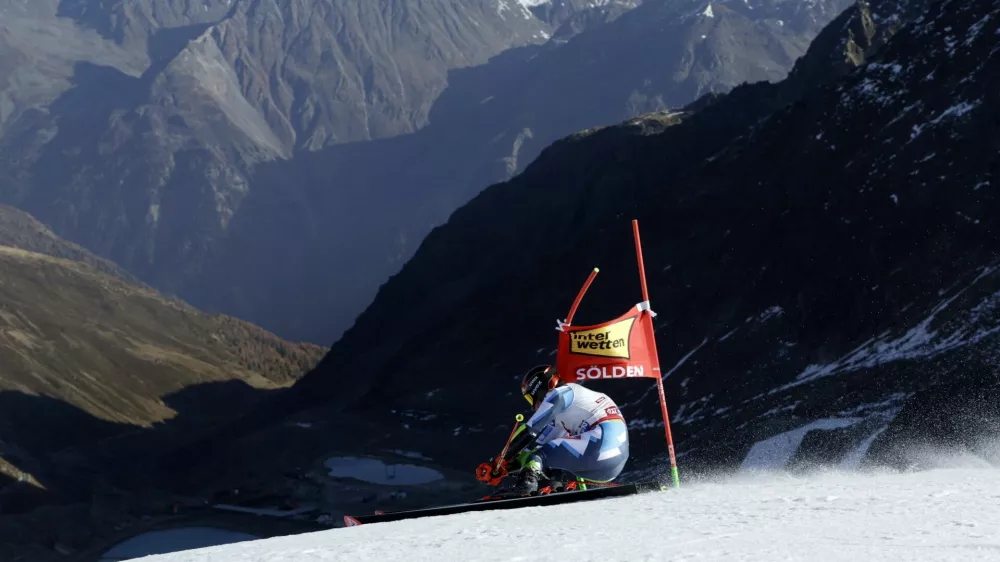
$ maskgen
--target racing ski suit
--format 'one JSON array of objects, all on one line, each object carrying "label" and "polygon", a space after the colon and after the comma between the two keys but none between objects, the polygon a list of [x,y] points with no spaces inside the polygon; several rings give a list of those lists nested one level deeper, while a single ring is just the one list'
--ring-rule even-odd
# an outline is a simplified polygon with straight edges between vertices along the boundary
[{"label": "racing ski suit", "polygon": [[[531,418],[525,422],[525,429],[512,444],[511,451],[524,467],[532,470],[561,469],[583,479],[598,482],[609,482],[620,474],[629,456],[628,427],[612,398],[574,383],[569,383],[555,388],[548,392]],[[514,444],[521,440],[520,446]]]}]

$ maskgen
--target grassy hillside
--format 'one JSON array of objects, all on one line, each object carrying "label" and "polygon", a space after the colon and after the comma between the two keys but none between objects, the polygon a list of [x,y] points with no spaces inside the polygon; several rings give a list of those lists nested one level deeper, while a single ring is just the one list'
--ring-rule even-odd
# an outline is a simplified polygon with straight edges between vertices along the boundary
[{"label": "grassy hillside", "polygon": [[[206,314],[182,301],[159,293],[138,281],[118,266],[58,237],[33,217],[16,209],[0,206],[0,510],[29,508],[33,504],[87,491],[99,479],[131,480],[144,474],[134,463],[150,450],[168,450],[179,440],[247,410],[267,391],[287,387],[312,368],[326,350],[320,346],[288,342],[250,323],[226,316]],[[45,498],[31,493],[30,488],[47,490]]]},{"label": "grassy hillside", "polygon": [[0,391],[11,390],[58,399],[105,421],[145,426],[172,417],[172,411],[160,398],[192,385],[237,379],[257,388],[274,388],[289,385],[321,358],[324,349],[311,344],[291,344],[253,325],[230,317],[204,314],[191,306],[101,272],[90,265],[0,245],[0,387]]}]

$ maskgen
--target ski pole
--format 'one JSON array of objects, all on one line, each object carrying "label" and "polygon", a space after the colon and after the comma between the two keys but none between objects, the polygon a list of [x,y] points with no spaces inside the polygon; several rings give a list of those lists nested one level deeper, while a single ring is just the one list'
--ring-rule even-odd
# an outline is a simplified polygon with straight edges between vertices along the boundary
[{"label": "ski pole", "polygon": [[519,413],[515,416],[516,422],[513,429],[503,449],[498,457],[494,467],[494,471],[498,470],[510,444],[517,433],[521,423],[524,419],[522,414]]}]

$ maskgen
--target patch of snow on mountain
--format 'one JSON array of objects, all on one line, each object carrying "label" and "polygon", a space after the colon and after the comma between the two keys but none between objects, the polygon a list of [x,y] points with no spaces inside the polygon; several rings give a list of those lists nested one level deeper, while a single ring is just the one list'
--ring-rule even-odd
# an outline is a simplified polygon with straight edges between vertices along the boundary
[{"label": "patch of snow on mountain", "polygon": [[419,452],[399,450],[398,449],[390,451],[401,456],[417,460],[431,461],[432,459],[426,456]]},{"label": "patch of snow on mountain", "polygon": [[[549,0],[513,0],[522,17],[526,19],[533,17],[533,15],[528,8],[546,3]],[[508,2],[512,0],[498,0],[497,8],[497,12],[500,17],[505,18],[504,13],[508,11],[512,11],[512,7]]]},{"label": "patch of snow on mountain", "polygon": [[756,316],[750,316],[745,319],[745,323],[749,323],[753,321],[760,323],[766,322],[772,318],[782,315],[784,312],[780,306],[775,305],[766,309]]},{"label": "patch of snow on mountain", "polygon": [[787,463],[798,449],[806,434],[813,430],[824,430],[844,428],[855,424],[862,420],[859,418],[827,418],[814,421],[797,429],[784,432],[762,441],[755,443],[741,464],[740,471],[779,470],[785,467]]},{"label": "patch of snow on mountain", "polygon": [[664,426],[664,422],[661,420],[658,421],[654,420],[642,419],[638,418],[629,420],[627,423],[630,430],[637,430],[650,429]]},{"label": "patch of snow on mountain", "polygon": [[734,334],[739,328],[737,327],[727,333],[717,341],[721,342],[726,340]]},{"label": "patch of snow on mountain", "polygon": [[885,400],[876,403],[862,404],[849,409],[842,410],[837,414],[847,417],[851,417],[863,414],[874,413],[882,413],[887,414],[891,419],[901,407],[901,403],[913,395],[913,393],[896,392],[887,396]]},{"label": "patch of snow on mountain", "polygon": [[872,367],[898,360],[933,357],[945,351],[976,343],[1000,330],[1000,326],[980,327],[983,312],[995,310],[1000,304],[1000,294],[992,295],[968,312],[964,325],[944,337],[938,337],[938,332],[930,327],[939,314],[948,307],[969,288],[997,270],[994,266],[986,269],[972,283],[935,307],[927,317],[903,335],[889,340],[887,332],[866,341],[836,361],[825,365],[810,364],[793,382],[773,389],[770,394],[789,389],[837,373]]},{"label": "patch of snow on mountain", "polygon": [[[704,346],[709,341],[709,337],[705,337],[700,344],[678,360],[678,362],[668,371],[661,376],[662,381],[666,379],[684,365],[688,359]],[[623,405],[623,407],[633,406],[644,400],[652,391],[656,389],[656,386],[652,385],[644,394],[634,401]]]},{"label": "patch of snow on mountain", "polygon": [[369,483],[389,485],[419,485],[443,479],[443,475],[436,470],[426,467],[407,464],[388,465],[377,459],[371,458],[343,457],[334,457],[326,460],[325,465],[329,470],[329,476],[337,478],[351,478]]},{"label": "patch of snow on mountain", "polygon": [[680,406],[672,417],[671,423],[677,425],[683,425],[693,423],[704,419],[711,411],[709,405],[714,395],[710,394],[691,402],[685,403]]},{"label": "patch of snow on mountain", "polygon": [[[972,26],[970,28],[967,36],[963,44],[963,45],[969,48],[979,36],[983,28],[990,20],[993,14],[988,14]],[[999,29],[997,33],[1000,33]]]},{"label": "patch of snow on mountain", "polygon": [[842,460],[839,466],[843,469],[848,470],[856,470],[867,453],[872,443],[888,428],[888,424],[882,426],[868,437],[846,456]]},{"label": "patch of snow on mountain", "polygon": [[780,414],[785,412],[789,412],[794,411],[797,406],[801,403],[801,399],[794,402],[794,403],[781,406],[774,407],[763,413],[760,417],[762,418]]},{"label": "patch of snow on mountain", "polygon": [[936,125],[943,121],[946,118],[951,117],[956,118],[961,117],[975,109],[980,103],[979,101],[971,102],[963,101],[948,108],[929,123]]}]

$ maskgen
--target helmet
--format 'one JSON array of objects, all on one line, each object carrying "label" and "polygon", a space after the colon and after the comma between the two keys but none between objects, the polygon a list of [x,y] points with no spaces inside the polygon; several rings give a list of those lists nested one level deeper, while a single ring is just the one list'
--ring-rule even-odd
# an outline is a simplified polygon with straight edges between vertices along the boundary
[{"label": "helmet", "polygon": [[533,408],[537,406],[547,393],[558,385],[559,379],[556,375],[556,370],[550,365],[541,365],[530,368],[523,378],[521,384],[521,393]]}]

